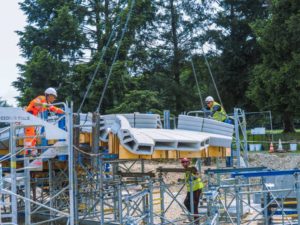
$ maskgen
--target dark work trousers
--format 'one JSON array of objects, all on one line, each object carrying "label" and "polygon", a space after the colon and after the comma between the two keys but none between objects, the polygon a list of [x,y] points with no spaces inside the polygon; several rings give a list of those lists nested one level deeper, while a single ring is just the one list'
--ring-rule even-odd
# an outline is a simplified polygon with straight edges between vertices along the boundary
[{"label": "dark work trousers", "polygon": [[[193,200],[194,210],[194,214],[198,214],[199,213],[198,210],[198,206],[200,198],[200,197],[202,190],[200,189],[193,192]],[[184,204],[185,206],[190,213],[192,213],[190,207],[190,192],[187,192],[186,199],[185,197]],[[194,216],[194,220],[196,221],[195,224],[199,224],[198,218],[200,217],[198,216]]]}]

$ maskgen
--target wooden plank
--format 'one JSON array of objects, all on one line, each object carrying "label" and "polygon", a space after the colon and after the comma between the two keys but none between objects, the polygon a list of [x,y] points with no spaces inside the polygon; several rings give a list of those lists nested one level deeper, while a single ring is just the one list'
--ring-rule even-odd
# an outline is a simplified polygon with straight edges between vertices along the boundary
[{"label": "wooden plank", "polygon": [[119,159],[138,159],[139,157],[139,155],[135,154],[134,154],[130,152],[124,147],[120,144],[119,147]]}]

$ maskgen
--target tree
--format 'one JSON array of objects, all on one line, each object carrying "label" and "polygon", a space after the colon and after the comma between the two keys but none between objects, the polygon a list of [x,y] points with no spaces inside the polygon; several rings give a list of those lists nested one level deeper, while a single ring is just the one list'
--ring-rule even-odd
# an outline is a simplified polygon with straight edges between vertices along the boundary
[{"label": "tree", "polygon": [[[75,107],[78,107],[87,90],[87,86],[99,63],[103,51],[105,51],[105,55],[97,72],[90,92],[84,105],[84,110],[94,111],[97,107],[110,69],[113,68],[111,77],[109,82],[108,87],[101,106],[101,113],[105,113],[107,109],[113,108],[124,101],[125,95],[131,86],[130,81],[130,65],[132,64],[127,55],[136,53],[131,48],[135,40],[136,32],[147,23],[151,16],[152,4],[150,0],[135,1],[125,35],[121,43],[119,41],[132,5],[134,1],[121,0],[123,1],[110,1],[106,0],[101,3],[100,1],[89,1],[86,6],[89,13],[85,22],[86,29],[85,30],[86,34],[89,38],[89,46],[91,54],[91,60],[78,64],[74,68],[74,72],[72,81],[75,98]],[[117,59],[112,66],[115,52],[119,44],[121,44]]]},{"label": "tree", "polygon": [[204,9],[200,1],[192,0],[167,0],[169,1],[158,0],[154,1],[155,12],[155,18],[150,23],[146,24],[146,28],[141,30],[137,36],[137,45],[134,45],[135,49],[139,48],[135,46],[141,46],[137,55],[133,54],[129,56],[134,63],[133,70],[136,76],[140,76],[141,86],[145,89],[155,91],[159,93],[162,106],[176,113],[180,113],[186,110],[192,100],[187,97],[195,87],[195,82],[190,83],[186,83],[187,78],[187,74],[192,75],[192,71],[189,59],[192,57],[192,53],[201,43],[201,38],[203,35],[201,28],[205,19],[203,12]]},{"label": "tree", "polygon": [[223,101],[224,107],[231,110],[235,106],[251,109],[251,105],[246,97],[246,92],[248,84],[251,79],[251,71],[254,66],[255,65],[260,62],[260,48],[257,43],[254,33],[251,29],[251,24],[258,19],[266,18],[268,14],[266,8],[266,1],[262,0],[252,0],[248,1],[242,0],[222,0],[218,6],[219,8],[218,12],[212,11],[211,18],[211,25],[212,29],[207,32],[209,42],[215,45],[218,52],[212,64],[217,86]]},{"label": "tree", "polygon": [[83,54],[82,48],[85,44],[86,40],[80,25],[84,17],[84,11],[82,7],[71,0],[66,1],[44,0],[26,0],[20,4],[21,8],[27,16],[28,25],[26,26],[24,31],[18,31],[20,38],[19,45],[22,51],[22,56],[26,58],[27,62],[23,65],[19,64],[20,76],[13,84],[20,92],[21,94],[18,98],[21,106],[26,105],[30,100],[38,95],[43,93],[46,88],[50,86],[58,88],[60,96],[59,100],[63,100],[68,94],[64,88],[71,72],[72,66]]},{"label": "tree", "polygon": [[9,107],[10,106],[7,102],[6,100],[2,100],[1,96],[0,98],[0,107]]},{"label": "tree", "polygon": [[132,90],[134,91],[129,91],[129,92],[125,97],[124,102],[112,109],[107,112],[111,113],[120,113],[141,112],[158,112],[161,107],[158,96],[158,93],[156,92],[145,90]]},{"label": "tree", "polygon": [[300,85],[300,30],[299,26],[300,20],[300,2],[291,0],[273,0],[270,9],[271,16],[265,20],[259,20],[253,25],[253,29],[263,50],[263,58],[261,63],[255,66],[253,71],[254,77],[250,84],[248,92],[248,97],[263,110],[271,110],[282,117],[284,128],[284,132],[295,132],[294,128],[293,119],[295,115],[299,114],[299,107],[300,101],[299,97]]}]

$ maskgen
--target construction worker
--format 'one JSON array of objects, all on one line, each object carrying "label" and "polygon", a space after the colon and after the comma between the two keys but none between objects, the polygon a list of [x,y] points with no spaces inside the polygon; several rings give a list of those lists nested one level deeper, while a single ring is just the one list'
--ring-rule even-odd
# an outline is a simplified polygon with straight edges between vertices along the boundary
[{"label": "construction worker", "polygon": [[[34,116],[38,116],[40,112],[41,113],[47,110],[49,110],[55,113],[60,114],[64,114],[63,110],[52,105],[51,105],[55,100],[57,97],[57,93],[55,89],[51,87],[45,90],[45,95],[42,95],[37,97],[31,101],[26,109],[26,111],[34,115]],[[36,137],[35,127],[26,127],[25,130],[25,136],[28,138],[25,138],[24,142],[25,154],[28,154],[28,148],[34,148],[36,145],[36,140],[35,135]],[[30,155],[34,156],[37,154],[37,150],[32,150]]]},{"label": "construction worker", "polygon": [[207,98],[206,96],[205,102],[207,107],[206,109],[210,111],[210,115],[213,119],[222,122],[226,122],[224,121],[228,118],[227,117],[226,113],[224,109],[219,103],[215,102],[213,97],[212,96],[208,96]]},{"label": "construction worker", "polygon": [[[184,169],[186,169],[185,176],[185,181],[187,188],[187,193],[186,197],[184,201],[184,204],[187,209],[191,214],[195,214],[194,217],[194,224],[199,224],[198,207],[199,202],[202,191],[203,187],[204,189],[204,185],[201,180],[200,175],[197,170],[196,167],[190,167],[191,162],[190,159],[186,158],[181,158],[181,163]],[[192,190],[193,192],[193,206],[194,210],[192,213],[191,206],[191,202],[190,197],[191,199],[191,195],[190,191]],[[192,216],[188,218],[191,220]],[[192,187],[189,185],[192,184]]]}]

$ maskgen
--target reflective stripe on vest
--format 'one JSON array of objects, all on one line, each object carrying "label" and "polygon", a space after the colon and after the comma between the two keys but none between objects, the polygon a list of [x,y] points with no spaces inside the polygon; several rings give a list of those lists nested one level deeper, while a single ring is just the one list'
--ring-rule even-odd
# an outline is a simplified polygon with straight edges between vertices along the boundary
[{"label": "reflective stripe on vest", "polygon": [[[36,116],[40,113],[45,111],[48,110],[47,108],[43,108],[42,106],[38,105],[35,104],[39,103],[37,104],[47,103],[46,97],[44,96],[38,96],[30,102],[30,103],[26,109],[27,112],[31,112],[32,114]],[[50,106],[49,108],[49,110],[55,113],[62,114],[65,112],[59,108],[58,108],[54,106]]]},{"label": "reflective stripe on vest", "polygon": [[224,109],[219,103],[215,102],[213,102],[213,104],[210,110],[213,111],[214,106],[220,106],[221,110],[222,111],[215,111],[215,113],[213,115],[213,119],[218,120],[216,121],[221,121],[221,122],[225,121],[227,117],[226,114],[225,110]]},{"label": "reflective stripe on vest", "polygon": [[[205,188],[204,187],[204,184],[202,183],[201,178],[193,177],[193,174],[192,177],[192,190],[195,191],[201,189]],[[189,193],[191,189],[190,186],[190,181],[189,181],[191,174],[191,172],[185,172],[185,180],[187,188],[187,190]]]}]

